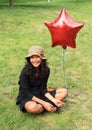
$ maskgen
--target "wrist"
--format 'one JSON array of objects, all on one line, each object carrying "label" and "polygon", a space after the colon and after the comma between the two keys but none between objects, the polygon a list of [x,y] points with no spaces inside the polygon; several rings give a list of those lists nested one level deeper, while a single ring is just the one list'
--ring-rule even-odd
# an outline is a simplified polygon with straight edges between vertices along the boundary
[{"label": "wrist", "polygon": [[53,98],[55,97],[51,98],[51,101],[54,103],[55,102],[55,98]]},{"label": "wrist", "polygon": [[44,101],[42,101],[42,106],[45,106],[46,102]]}]

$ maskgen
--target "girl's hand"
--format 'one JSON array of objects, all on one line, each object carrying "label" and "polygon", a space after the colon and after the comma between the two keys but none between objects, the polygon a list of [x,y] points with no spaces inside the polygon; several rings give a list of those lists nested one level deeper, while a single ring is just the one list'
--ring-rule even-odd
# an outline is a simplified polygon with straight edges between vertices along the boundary
[{"label": "girl's hand", "polygon": [[63,102],[59,100],[54,98],[52,102],[58,107],[61,107],[65,104]]},{"label": "girl's hand", "polygon": [[56,107],[55,107],[51,104],[47,102],[44,102],[43,106],[47,111],[51,112],[55,112],[56,111]]}]

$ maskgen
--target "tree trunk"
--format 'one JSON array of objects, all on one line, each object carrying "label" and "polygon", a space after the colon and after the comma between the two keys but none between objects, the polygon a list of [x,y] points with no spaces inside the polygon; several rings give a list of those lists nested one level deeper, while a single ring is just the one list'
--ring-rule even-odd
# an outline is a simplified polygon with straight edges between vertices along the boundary
[{"label": "tree trunk", "polygon": [[13,7],[14,3],[13,4],[13,0],[10,0],[10,6]]}]

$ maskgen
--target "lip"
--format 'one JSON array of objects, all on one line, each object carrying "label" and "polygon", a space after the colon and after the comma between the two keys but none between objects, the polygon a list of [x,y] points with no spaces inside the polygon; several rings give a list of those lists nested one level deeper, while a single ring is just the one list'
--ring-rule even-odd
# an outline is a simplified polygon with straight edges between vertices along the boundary
[{"label": "lip", "polygon": [[32,64],[39,64],[39,62],[35,62]]},{"label": "lip", "polygon": [[32,63],[34,67],[38,67],[40,64],[40,62],[34,62]]}]

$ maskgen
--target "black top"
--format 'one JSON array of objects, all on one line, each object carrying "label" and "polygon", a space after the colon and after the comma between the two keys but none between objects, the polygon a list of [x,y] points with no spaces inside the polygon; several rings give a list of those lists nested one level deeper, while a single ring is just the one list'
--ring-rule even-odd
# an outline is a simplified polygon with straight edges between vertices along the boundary
[{"label": "black top", "polygon": [[43,79],[41,75],[40,77],[40,75],[35,77],[36,78],[33,78],[28,75],[26,70],[25,67],[24,67],[21,73],[19,81],[19,94],[17,98],[17,102],[15,103],[19,104],[21,101],[26,100],[32,100],[32,97],[35,96],[39,98],[41,98],[47,91],[47,83],[50,72],[50,70],[48,67],[48,71],[46,75],[44,75]]}]

